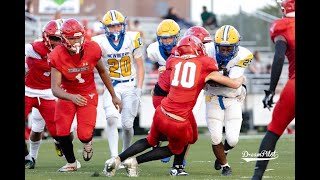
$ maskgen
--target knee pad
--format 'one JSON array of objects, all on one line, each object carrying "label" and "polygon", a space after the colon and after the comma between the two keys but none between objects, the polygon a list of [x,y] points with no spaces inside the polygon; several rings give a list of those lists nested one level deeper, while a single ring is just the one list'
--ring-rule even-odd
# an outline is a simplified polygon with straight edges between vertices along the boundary
[{"label": "knee pad", "polygon": [[33,132],[37,132],[39,133],[44,131],[45,126],[45,122],[41,115],[40,116],[34,115],[33,114],[30,116],[31,124],[31,129]]},{"label": "knee pad", "polygon": [[124,120],[122,124],[122,128],[125,129],[129,129],[133,128],[133,121],[131,120]]},{"label": "knee pad", "polygon": [[237,144],[239,140],[239,138],[237,137],[232,136],[230,137],[226,137],[226,139],[228,143],[231,147],[235,147]]},{"label": "knee pad", "polygon": [[107,125],[111,127],[111,126],[115,126],[113,125],[117,126],[118,117],[116,116],[107,116],[106,121],[107,121]]},{"label": "knee pad", "polygon": [[212,145],[217,145],[221,143],[222,141],[222,133],[221,135],[219,134],[214,134],[216,135],[211,134],[211,141]]}]

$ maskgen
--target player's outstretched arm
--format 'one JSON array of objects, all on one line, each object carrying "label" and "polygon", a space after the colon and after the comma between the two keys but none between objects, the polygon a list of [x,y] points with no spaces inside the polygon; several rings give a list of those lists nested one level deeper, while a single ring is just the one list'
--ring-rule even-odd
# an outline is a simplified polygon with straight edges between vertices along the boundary
[{"label": "player's outstretched arm", "polygon": [[214,71],[208,75],[205,79],[205,82],[208,82],[213,81],[217,83],[222,84],[231,88],[237,89],[238,88],[245,82],[245,76],[241,76],[238,78],[231,78],[224,76],[217,71]]}]

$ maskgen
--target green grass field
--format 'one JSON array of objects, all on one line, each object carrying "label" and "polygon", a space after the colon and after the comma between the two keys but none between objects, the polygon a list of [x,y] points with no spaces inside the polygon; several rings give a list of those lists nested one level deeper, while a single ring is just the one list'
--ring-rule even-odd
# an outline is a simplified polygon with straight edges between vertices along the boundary
[{"label": "green grass field", "polygon": [[[175,178],[189,180],[222,180],[226,179],[235,180],[250,179],[253,173],[254,166],[256,161],[247,162],[242,159],[242,152],[247,151],[250,153],[256,153],[263,135],[242,135],[238,144],[228,155],[228,161],[233,170],[233,175],[229,177],[225,177],[221,176],[221,171],[216,171],[213,166],[215,158],[212,152],[210,143],[209,134],[201,134],[197,142],[191,146],[188,153],[186,170],[190,176],[180,177],[170,177],[169,170],[172,164],[173,157],[169,163],[163,163],[159,160],[145,163],[139,165],[139,175],[138,179],[148,180],[152,179],[157,180],[162,180],[170,178]],[[104,167],[104,163],[109,157],[109,152],[107,140],[96,136],[93,141],[94,153],[92,159],[87,162],[82,159],[82,145],[78,139],[74,139],[74,149],[76,157],[81,163],[82,167],[75,172],[60,173],[56,171],[67,162],[56,155],[52,139],[47,140],[43,140],[40,149],[36,166],[34,170],[28,169],[25,170],[25,179],[30,180],[71,180],[104,179],[108,178],[102,172]],[[276,150],[279,158],[270,161],[266,171],[264,175],[264,179],[281,180],[291,180],[295,179],[295,136],[284,134],[279,141]],[[112,179],[128,179],[125,169],[120,169]],[[90,177],[95,171],[100,173],[100,177]],[[135,136],[134,141],[139,139],[146,136]]]}]

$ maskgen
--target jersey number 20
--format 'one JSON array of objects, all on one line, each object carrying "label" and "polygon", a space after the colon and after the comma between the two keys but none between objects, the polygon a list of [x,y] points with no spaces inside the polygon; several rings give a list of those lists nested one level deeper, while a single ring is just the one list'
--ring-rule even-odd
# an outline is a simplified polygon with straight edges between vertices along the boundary
[{"label": "jersey number 20", "polygon": [[[130,57],[128,56],[123,56],[119,61],[116,59],[110,59],[107,61],[109,66],[110,66],[109,69],[110,73],[110,77],[120,78],[120,76],[125,77],[131,75],[131,68]],[[116,72],[115,73],[120,67],[120,73]]]},{"label": "jersey number 20", "polygon": [[[175,70],[173,79],[171,83],[172,86],[178,86],[180,83],[183,88],[189,88],[193,87],[195,82],[196,66],[193,62],[187,62],[183,64],[183,67],[180,66],[182,66],[182,62],[180,62],[175,65]],[[179,77],[179,75],[180,76],[180,80]],[[180,75],[181,74],[181,77]]]}]

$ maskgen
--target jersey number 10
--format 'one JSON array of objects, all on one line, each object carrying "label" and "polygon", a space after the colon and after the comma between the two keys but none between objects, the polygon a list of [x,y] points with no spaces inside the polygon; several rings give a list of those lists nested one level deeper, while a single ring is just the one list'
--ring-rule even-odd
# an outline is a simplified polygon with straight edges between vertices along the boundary
[{"label": "jersey number 10", "polygon": [[[187,62],[183,64],[183,67],[180,66],[182,66],[182,62],[180,62],[175,65],[175,67],[174,76],[172,82],[171,80],[171,85],[174,86],[178,86],[180,83],[182,87],[186,88],[190,88],[194,86],[195,81],[196,67],[195,63],[191,62]],[[180,76],[180,80],[179,78]]]}]

